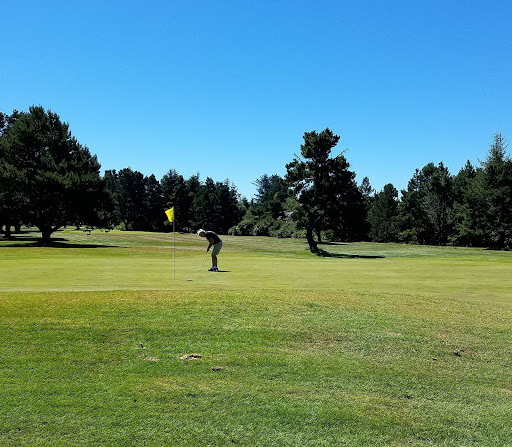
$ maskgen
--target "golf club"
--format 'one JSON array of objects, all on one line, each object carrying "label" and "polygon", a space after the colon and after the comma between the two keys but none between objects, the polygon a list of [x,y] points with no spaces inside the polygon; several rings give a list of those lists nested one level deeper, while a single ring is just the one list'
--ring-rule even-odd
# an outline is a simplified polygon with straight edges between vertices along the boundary
[{"label": "golf club", "polygon": [[199,271],[202,271],[202,266],[203,268],[204,261],[208,252],[205,252],[205,257],[204,255],[203,260],[201,264],[201,269],[200,267]]}]

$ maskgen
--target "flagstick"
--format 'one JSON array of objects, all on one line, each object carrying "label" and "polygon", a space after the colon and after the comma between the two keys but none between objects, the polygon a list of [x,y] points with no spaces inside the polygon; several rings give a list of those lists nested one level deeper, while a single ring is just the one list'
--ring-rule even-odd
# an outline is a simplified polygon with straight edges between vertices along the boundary
[{"label": "flagstick", "polygon": [[174,269],[173,267],[174,275],[174,280],[176,279],[175,276],[175,257],[176,259],[175,250],[175,219],[173,219],[173,259]]},{"label": "flagstick", "polygon": [[174,281],[175,279],[175,252],[175,224],[174,211],[174,207],[169,208],[171,209],[165,210],[165,213],[169,221],[172,222],[173,226],[173,251],[174,277]]}]

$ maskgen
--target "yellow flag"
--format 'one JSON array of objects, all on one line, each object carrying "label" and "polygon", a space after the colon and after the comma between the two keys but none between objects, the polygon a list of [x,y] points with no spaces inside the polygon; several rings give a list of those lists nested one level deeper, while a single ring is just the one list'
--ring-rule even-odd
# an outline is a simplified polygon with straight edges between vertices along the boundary
[{"label": "yellow flag", "polygon": [[171,208],[165,211],[165,213],[167,216],[168,220],[172,223],[174,219],[174,207]]}]

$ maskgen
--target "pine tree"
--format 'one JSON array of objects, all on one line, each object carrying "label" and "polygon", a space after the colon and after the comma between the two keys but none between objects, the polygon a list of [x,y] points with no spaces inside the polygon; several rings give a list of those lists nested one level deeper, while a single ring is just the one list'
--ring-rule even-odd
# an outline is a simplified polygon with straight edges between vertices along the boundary
[{"label": "pine tree", "polygon": [[398,192],[392,184],[387,184],[380,192],[376,194],[369,212],[368,218],[370,225],[370,236],[373,241],[380,242],[389,242],[396,241],[398,237],[398,227],[397,223],[398,211]]},{"label": "pine tree", "polygon": [[8,211],[11,217],[18,215],[26,222],[34,224],[40,229],[44,243],[50,243],[52,233],[67,224],[82,220],[94,220],[103,188],[102,181],[99,174],[100,166],[96,157],[71,134],[68,124],[61,121],[58,115],[39,106],[31,106],[28,112],[19,112],[4,130],[0,147],[2,163],[0,175],[0,179],[8,180],[8,188],[1,180],[5,197]]},{"label": "pine tree", "polygon": [[329,128],[321,132],[312,131],[304,134],[304,142],[301,146],[301,157],[295,156],[294,160],[286,165],[287,172],[285,179],[294,192],[299,205],[299,212],[294,216],[300,216],[306,231],[306,236],[311,252],[319,252],[313,233],[320,235],[321,230],[333,229],[342,237],[350,237],[355,226],[357,205],[361,205],[362,198],[355,182],[355,173],[349,170],[350,165],[342,153],[332,157],[332,151],[339,141],[340,137],[334,134]]}]

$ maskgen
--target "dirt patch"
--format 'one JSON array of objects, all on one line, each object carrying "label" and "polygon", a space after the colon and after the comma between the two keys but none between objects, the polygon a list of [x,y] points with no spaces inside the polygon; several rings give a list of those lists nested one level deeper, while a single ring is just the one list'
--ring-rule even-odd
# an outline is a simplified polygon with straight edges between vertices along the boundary
[{"label": "dirt patch", "polygon": [[475,357],[478,355],[477,353],[467,349],[462,349],[454,352],[454,355],[460,357],[464,355],[470,357]]},{"label": "dirt patch", "polygon": [[196,360],[202,358],[202,355],[197,353],[192,353],[190,354],[183,354],[179,355],[178,359],[181,360]]}]

